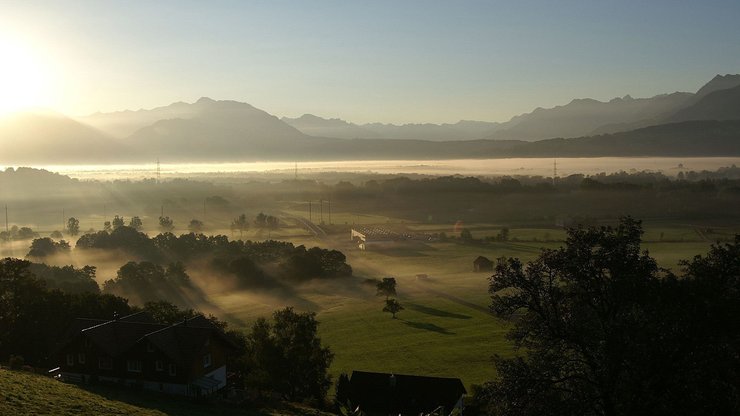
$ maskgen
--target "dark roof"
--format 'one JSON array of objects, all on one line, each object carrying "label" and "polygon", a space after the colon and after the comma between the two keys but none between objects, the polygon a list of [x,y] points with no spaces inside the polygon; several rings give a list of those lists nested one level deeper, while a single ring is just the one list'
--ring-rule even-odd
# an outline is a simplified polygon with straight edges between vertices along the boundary
[{"label": "dark roof", "polygon": [[223,341],[231,347],[235,347],[222,331],[209,320],[201,315],[186,320],[173,325],[157,324],[147,312],[140,312],[117,319],[109,320],[78,319],[73,322],[69,332],[70,336],[81,335],[86,337],[108,354],[114,357],[123,353],[140,341],[150,342],[175,361],[181,364],[186,364],[192,361],[202,351],[211,335]]},{"label": "dark roof", "polygon": [[[223,336],[222,332],[206,318],[200,315],[184,321],[167,327],[154,332],[149,333],[142,337],[153,344],[173,360],[180,364],[186,364],[191,362],[199,356],[204,348],[208,339],[215,334],[219,339]],[[227,344],[231,344],[227,339]]]},{"label": "dark roof", "polygon": [[492,261],[487,258],[483,256],[478,256],[474,261],[474,263],[479,264],[479,263],[488,264],[492,264]]},{"label": "dark roof", "polygon": [[375,412],[387,414],[396,414],[417,415],[421,413],[428,413],[443,405],[446,412],[450,412],[461,397],[466,391],[462,382],[459,378],[447,378],[357,371],[353,371],[350,380],[350,393],[352,405],[357,407],[366,412]]},{"label": "dark roof", "polygon": [[127,350],[132,346],[142,337],[147,334],[167,327],[166,325],[143,322],[134,322],[119,319],[105,322],[82,330],[81,334],[89,339],[109,355],[114,357],[119,355]]}]

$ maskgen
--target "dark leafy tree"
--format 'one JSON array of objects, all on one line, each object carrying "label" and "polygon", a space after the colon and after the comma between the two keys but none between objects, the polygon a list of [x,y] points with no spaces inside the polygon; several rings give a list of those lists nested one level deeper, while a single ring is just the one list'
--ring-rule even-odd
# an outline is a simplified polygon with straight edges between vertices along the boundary
[{"label": "dark leafy tree", "polygon": [[385,277],[381,281],[377,283],[376,287],[377,291],[376,296],[385,296],[387,301],[391,296],[396,296],[396,279],[392,277]]},{"label": "dark leafy tree", "polygon": [[95,279],[96,275],[96,267],[87,265],[79,268],[70,265],[66,266],[51,266],[44,264],[31,264],[29,268],[32,273],[40,280],[44,281],[48,289],[58,289],[66,293],[100,293],[99,287]]},{"label": "dark leafy tree", "polygon": [[350,401],[351,388],[349,376],[345,373],[341,373],[338,377],[335,386],[335,391],[334,406],[336,411],[339,411],[343,406],[347,406]]},{"label": "dark leafy tree", "polygon": [[105,221],[104,224],[103,231],[110,233],[111,232],[113,228],[111,222],[109,221]]},{"label": "dark leafy tree", "polygon": [[642,230],[639,221],[624,217],[617,227],[569,228],[565,248],[545,251],[526,266],[517,259],[500,259],[491,280],[492,310],[502,318],[513,318],[514,325],[509,336],[523,353],[514,359],[495,359],[499,380],[485,384],[477,393],[475,401],[483,413],[496,415],[669,415],[736,414],[740,411],[738,371],[740,367],[740,329],[738,285],[740,270],[740,240],[723,247],[713,247],[709,255],[684,263],[685,277],[679,280],[669,273],[662,277],[655,260],[640,248]]},{"label": "dark leafy tree", "polygon": [[391,298],[392,299],[386,299],[386,303],[383,309],[383,312],[391,313],[392,314],[392,318],[395,319],[396,318],[396,314],[402,310],[404,310],[403,306],[395,299]]},{"label": "dark leafy tree", "polygon": [[74,217],[69,217],[71,218],[68,218],[66,227],[67,231],[70,235],[75,236],[79,234],[79,220]]},{"label": "dark leafy tree", "polygon": [[466,228],[463,228],[460,234],[460,237],[463,241],[468,242],[469,242],[473,240],[473,238],[472,234],[470,230]]},{"label": "dark leafy tree", "polygon": [[49,237],[34,239],[32,243],[29,251],[26,257],[29,258],[42,258],[58,254],[70,254],[70,245],[64,240],[56,242]]},{"label": "dark leafy tree", "polygon": [[142,220],[137,216],[133,216],[135,217],[132,217],[129,223],[129,227],[130,227],[138,231],[142,230],[143,225]]},{"label": "dark leafy tree", "polygon": [[188,230],[193,233],[201,233],[203,230],[204,226],[203,222],[197,219],[192,219],[189,224],[188,226]]},{"label": "dark leafy tree", "polygon": [[249,227],[248,221],[245,214],[241,214],[232,221],[231,228],[232,232],[238,230],[240,234],[240,238],[244,237],[243,236],[243,232],[247,230]]},{"label": "dark leafy tree", "polygon": [[163,216],[165,217],[159,217],[159,223],[160,229],[164,232],[171,232],[174,228],[174,223],[172,219],[168,216]]},{"label": "dark leafy tree", "polygon": [[55,239],[59,239],[63,238],[63,236],[61,232],[54,230],[50,235],[51,238]]},{"label": "dark leafy tree", "polygon": [[272,323],[263,318],[259,318],[246,338],[247,376],[246,382],[248,386],[255,389],[272,391],[281,395],[286,399],[294,401],[313,400],[322,403],[331,383],[331,379],[327,371],[334,357],[329,348],[323,347],[317,333],[318,323],[315,318],[315,313],[298,313],[290,307],[274,312]]},{"label": "dark leafy tree", "polygon": [[14,235],[11,230],[11,235],[12,233],[14,239],[23,240],[27,240],[32,239],[38,237],[38,233],[34,232],[31,228],[27,227],[19,227],[21,228],[17,228],[17,232]]},{"label": "dark leafy tree", "polygon": [[118,215],[115,215],[112,221],[112,226],[113,230],[117,229],[124,226],[125,225],[125,221],[123,217],[119,217]]}]

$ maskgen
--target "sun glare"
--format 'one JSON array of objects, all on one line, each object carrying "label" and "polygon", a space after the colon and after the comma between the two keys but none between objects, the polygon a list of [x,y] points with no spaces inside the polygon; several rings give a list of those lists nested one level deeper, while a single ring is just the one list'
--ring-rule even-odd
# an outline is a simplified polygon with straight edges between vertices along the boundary
[{"label": "sun glare", "polygon": [[0,38],[0,115],[32,107],[43,106],[48,104],[45,94],[46,90],[44,69],[40,60],[34,53],[32,49],[5,39]]}]

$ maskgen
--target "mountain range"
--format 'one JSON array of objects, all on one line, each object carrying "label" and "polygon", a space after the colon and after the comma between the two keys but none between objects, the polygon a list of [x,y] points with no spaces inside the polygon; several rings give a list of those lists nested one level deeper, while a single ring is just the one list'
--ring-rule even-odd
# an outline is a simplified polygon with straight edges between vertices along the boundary
[{"label": "mountain range", "polygon": [[577,156],[740,155],[740,75],[717,75],[695,93],[679,92],[646,98],[621,97],[605,102],[589,99],[576,99],[567,104],[547,109],[539,108],[501,123],[463,120],[453,124],[410,124],[400,125],[373,123],[359,125],[335,118],[327,119],[308,114],[295,118],[279,118],[249,104],[235,101],[217,101],[204,97],[193,103],[178,102],[167,106],[146,110],[99,113],[75,119],[49,111],[28,112],[0,118],[0,139],[4,144],[0,164],[43,164],[135,162],[149,161],[158,157],[171,161],[318,160],[353,159],[420,159],[549,156]]}]

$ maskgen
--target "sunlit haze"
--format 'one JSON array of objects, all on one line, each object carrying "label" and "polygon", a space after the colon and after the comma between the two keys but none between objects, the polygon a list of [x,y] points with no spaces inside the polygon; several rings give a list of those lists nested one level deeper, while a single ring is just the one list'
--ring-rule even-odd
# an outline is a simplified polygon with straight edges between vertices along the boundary
[{"label": "sunlit haze", "polygon": [[[508,2],[470,1],[463,2],[393,1],[361,2],[313,1],[309,2],[41,1],[1,2],[0,28],[20,39],[30,39],[45,49],[63,74],[63,93],[54,109],[72,115],[161,106],[177,101],[191,102],[202,96],[247,102],[276,115],[294,117],[307,113],[359,122],[454,122],[460,119],[501,121],[539,106],[550,107],[585,97],[606,100],[627,94],[640,98],[678,90],[696,91],[712,74],[736,73],[740,65],[740,26],[736,22],[740,7],[737,1],[678,2],[665,0],[648,2],[538,1]],[[39,68],[22,58],[9,66],[4,55],[0,81],[4,91],[0,103],[2,110],[37,104]]]},{"label": "sunlit haze", "polygon": [[32,48],[9,38],[3,38],[0,31],[0,83],[0,116],[7,113],[26,109],[30,107],[42,107],[51,105],[51,98],[49,80],[43,63],[36,55]]}]

